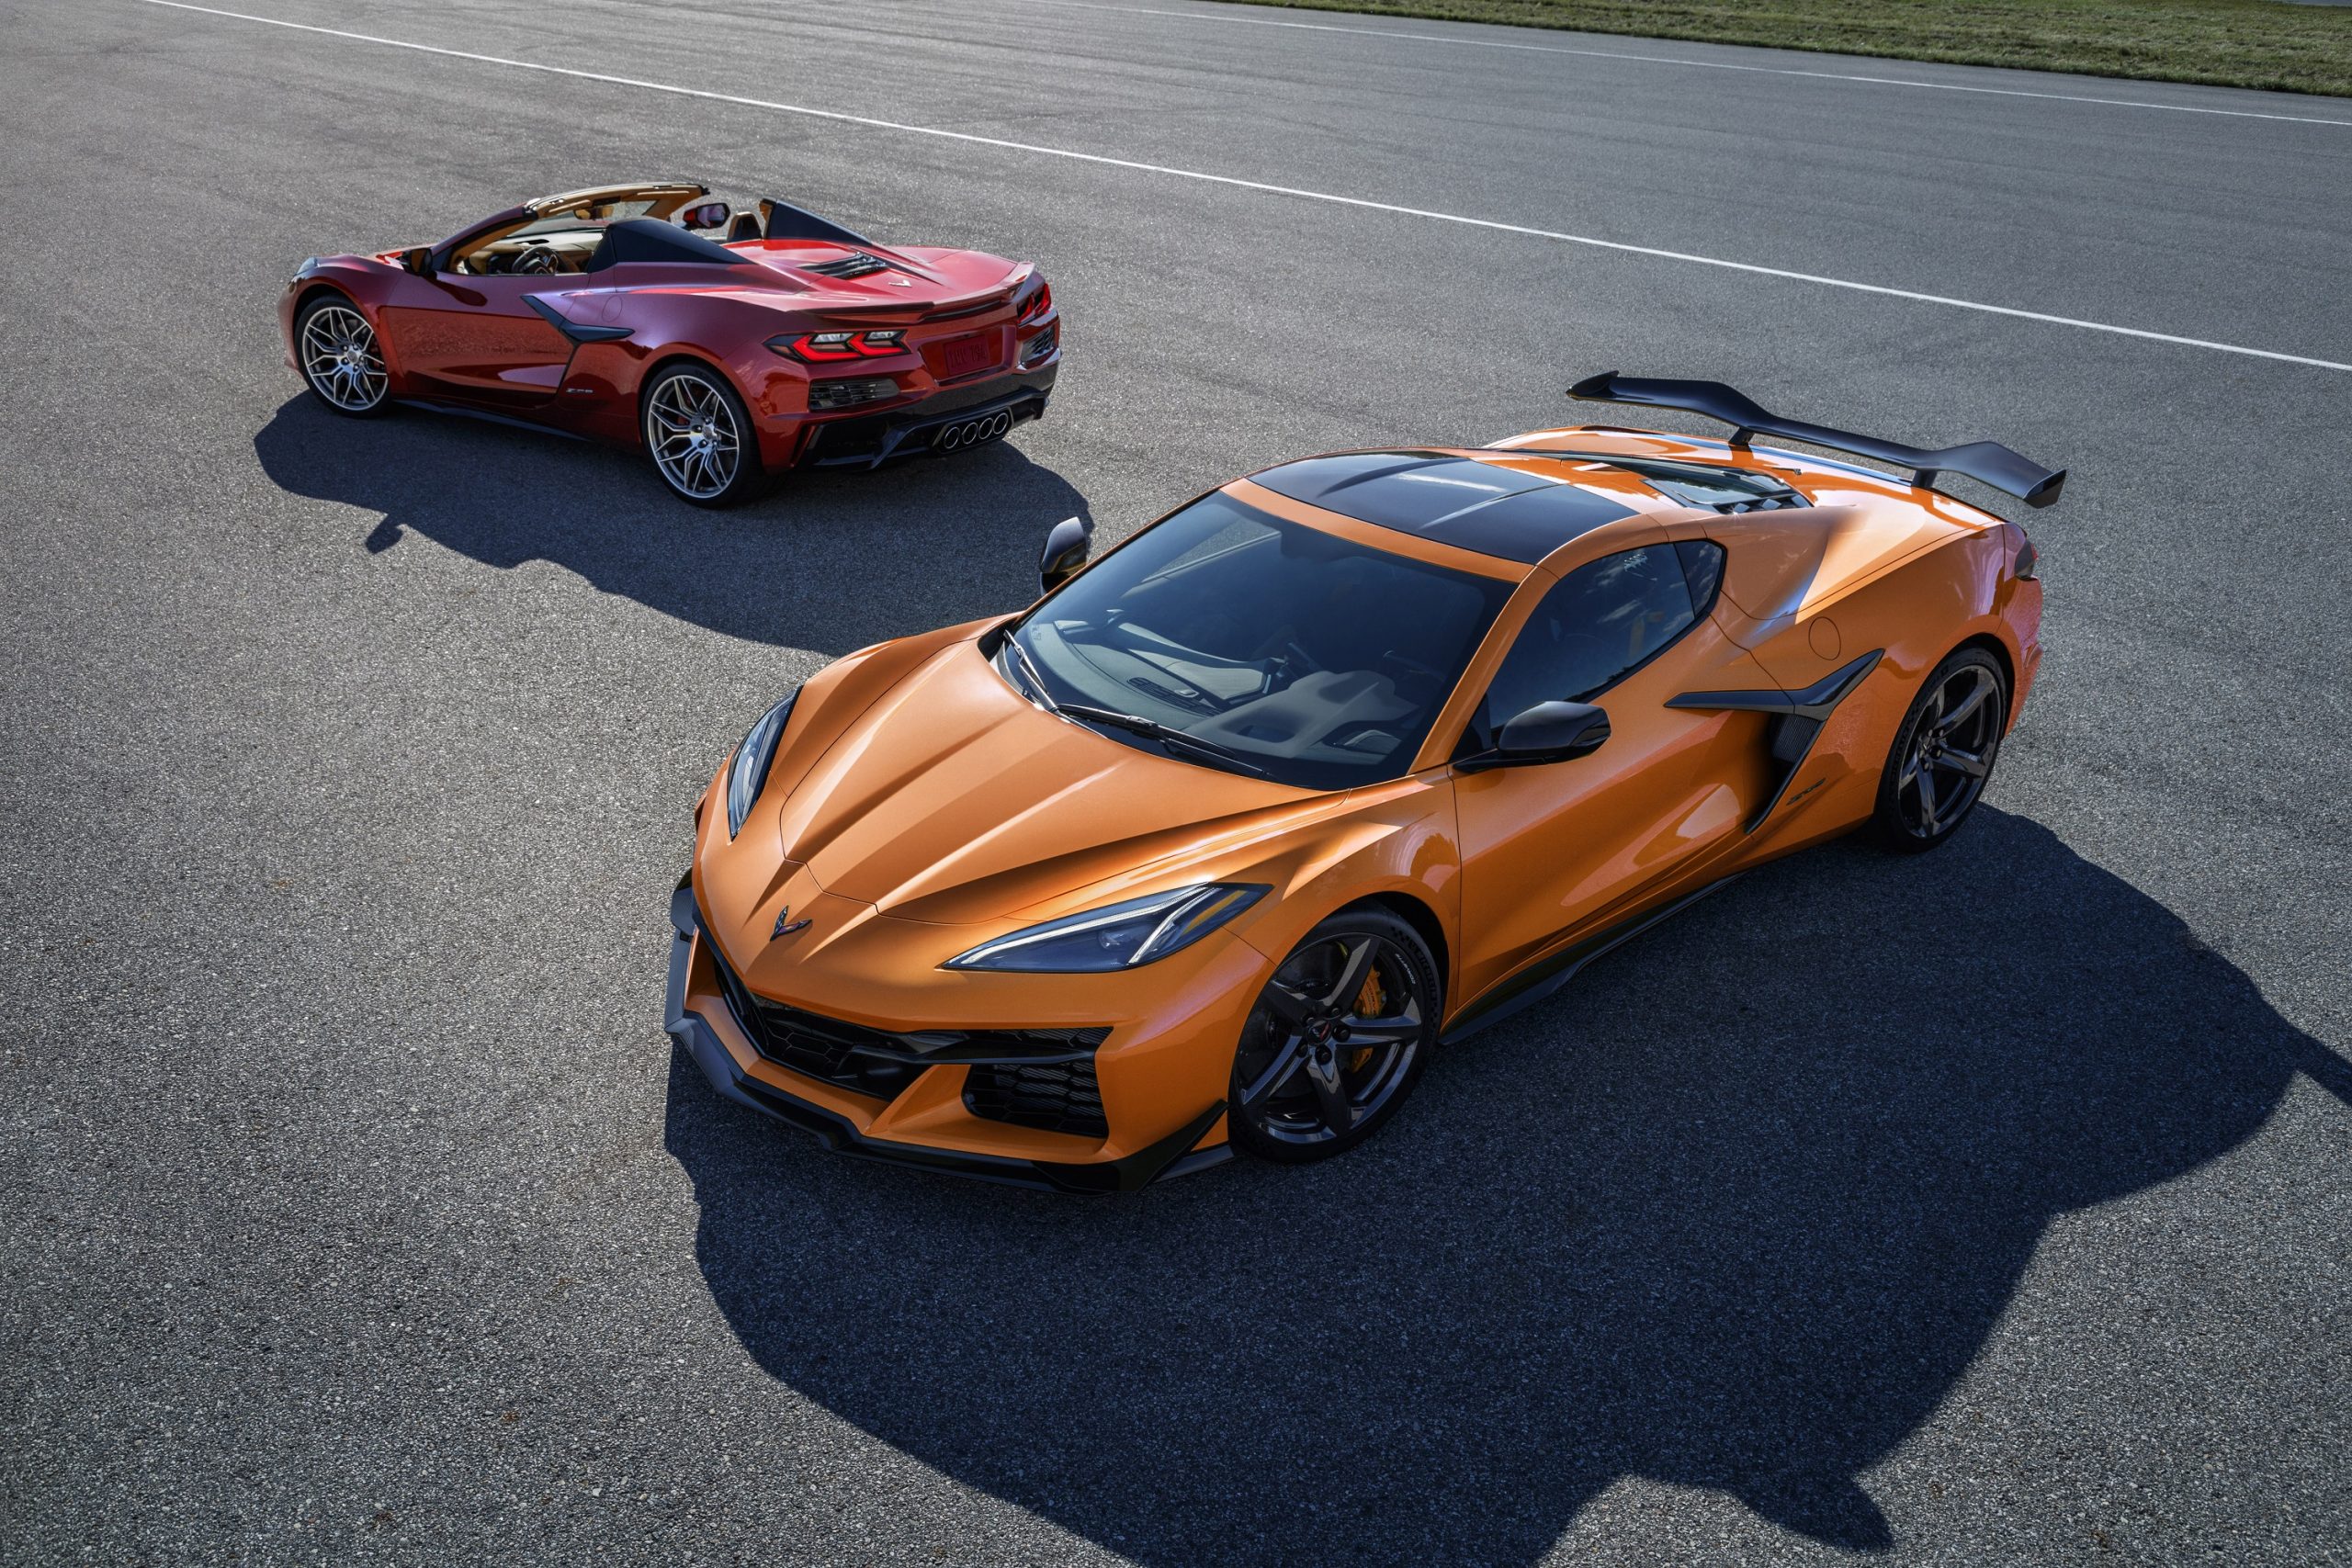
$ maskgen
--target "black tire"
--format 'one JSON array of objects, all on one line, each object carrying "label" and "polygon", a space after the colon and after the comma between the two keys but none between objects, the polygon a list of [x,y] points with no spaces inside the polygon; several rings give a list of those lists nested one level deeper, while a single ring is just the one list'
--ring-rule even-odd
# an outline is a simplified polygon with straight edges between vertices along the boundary
[{"label": "black tire", "polygon": [[[1385,910],[1368,906],[1340,911],[1314,927],[1276,970],[1242,1030],[1228,1094],[1228,1136],[1238,1150],[1278,1164],[1302,1164],[1330,1157],[1364,1142],[1394,1115],[1424,1071],[1442,1010],[1442,979],[1427,946],[1409,924]],[[1363,954],[1352,981],[1346,972]],[[1349,1125],[1331,1125],[1343,1113]]]},{"label": "black tire", "polygon": [[391,409],[388,370],[372,327],[351,299],[336,291],[322,291],[304,303],[296,316],[293,337],[297,365],[312,397],[331,412],[348,418],[377,418]]},{"label": "black tire", "polygon": [[760,494],[767,483],[758,453],[757,434],[745,404],[723,375],[698,363],[682,363],[663,368],[645,387],[640,403],[640,432],[656,473],[674,495],[695,505],[717,508],[737,505]]},{"label": "black tire", "polygon": [[1945,843],[1968,818],[1989,782],[2007,721],[2009,691],[2003,665],[1987,649],[1973,646],[1955,650],[1928,677],[1899,728],[1882,775],[1874,816],[1874,834],[1884,846],[1905,852],[1924,852]]}]

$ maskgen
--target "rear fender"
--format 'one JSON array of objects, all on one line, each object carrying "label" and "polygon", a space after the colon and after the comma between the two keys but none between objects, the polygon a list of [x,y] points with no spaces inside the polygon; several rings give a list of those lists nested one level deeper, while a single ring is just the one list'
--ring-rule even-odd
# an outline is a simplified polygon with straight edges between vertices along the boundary
[{"label": "rear fender", "polygon": [[1748,647],[1758,664],[1786,691],[1798,693],[1874,651],[1880,660],[1827,719],[1781,807],[1764,826],[1776,852],[1852,828],[1871,816],[1885,760],[1905,715],[1928,674],[1958,646],[1974,637],[1991,637],[2021,668],[2017,626],[2004,614],[2002,533],[1996,529],[1957,534],[1879,566],[1866,574],[1762,616],[1747,615],[1726,595],[1716,611],[1727,635]]},{"label": "rear fender", "polygon": [[642,447],[640,400],[647,383],[661,368],[684,358],[722,374],[746,405],[760,436],[762,460],[772,468],[789,465],[796,431],[775,432],[778,420],[794,421],[806,411],[806,376],[764,344],[790,327],[791,315],[722,290],[681,288],[671,282],[598,288],[593,274],[578,288],[549,297],[557,310],[588,325],[628,329],[626,338],[581,344],[573,353],[561,396],[570,410],[567,424],[581,434],[628,448]]}]

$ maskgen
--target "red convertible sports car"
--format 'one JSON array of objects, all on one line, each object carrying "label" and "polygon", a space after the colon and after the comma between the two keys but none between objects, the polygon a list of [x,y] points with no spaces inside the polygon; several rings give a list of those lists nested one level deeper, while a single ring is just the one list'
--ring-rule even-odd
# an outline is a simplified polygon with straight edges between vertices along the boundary
[{"label": "red convertible sports car", "polygon": [[467,409],[647,451],[662,479],[685,501],[716,507],[745,499],[794,466],[876,466],[891,458],[980,446],[1044,413],[1059,363],[1059,319],[1048,285],[1034,266],[972,251],[882,245],[780,200],[737,212],[694,182],[616,186],[548,197],[492,215],[435,245],[306,260],[279,304],[289,362],[326,407],[346,416],[374,416],[402,399]]}]

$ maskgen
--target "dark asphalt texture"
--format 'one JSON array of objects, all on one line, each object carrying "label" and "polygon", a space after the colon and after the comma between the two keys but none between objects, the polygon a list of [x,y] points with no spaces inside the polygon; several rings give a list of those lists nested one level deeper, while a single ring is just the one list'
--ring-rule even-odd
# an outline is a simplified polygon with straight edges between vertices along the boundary
[{"label": "dark asphalt texture", "polygon": [[[2352,374],[115,0],[0,0],[0,1561],[46,1562],[1471,1563],[2314,1563],[2352,1562],[2352,821],[2342,754],[2352,707]],[[1838,844],[1773,866],[1589,969],[1572,992],[1440,1060],[1396,1123],[1347,1159],[1304,1171],[1238,1165],[1119,1202],[1055,1201],[844,1161],[715,1098],[660,1031],[667,897],[707,772],[780,690],[851,648],[1024,603],[1046,525],[1083,512],[1114,536],[1235,472],[1333,446],[1487,439],[1576,418],[1560,389],[1600,369],[1724,378],[1792,414],[1928,443],[1996,437],[2074,471],[2065,502],[2030,519],[2048,583],[2047,671],[1975,821],[1923,860]],[[2352,124],[2341,102],[1417,23],[1110,5],[238,0],[229,10],[2335,361],[2352,361]],[[305,254],[428,240],[528,195],[646,175],[792,198],[886,239],[968,244],[1041,262],[1069,314],[1069,360],[1050,419],[969,457],[796,482],[748,513],[689,511],[629,456],[425,412],[362,424],[326,416],[279,363],[275,299]],[[2063,95],[2012,97],[1782,70]]]}]

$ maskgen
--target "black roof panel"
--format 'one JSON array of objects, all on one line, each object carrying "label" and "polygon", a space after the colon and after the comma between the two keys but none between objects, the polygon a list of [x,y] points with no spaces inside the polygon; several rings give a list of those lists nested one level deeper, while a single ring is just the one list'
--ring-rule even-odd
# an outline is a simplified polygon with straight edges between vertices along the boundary
[{"label": "black roof panel", "polygon": [[1351,518],[1525,564],[1536,563],[1564,544],[1603,524],[1635,514],[1633,510],[1598,492],[1519,468],[1426,451],[1356,452],[1303,460],[1251,475],[1252,481],[1275,492]]}]

